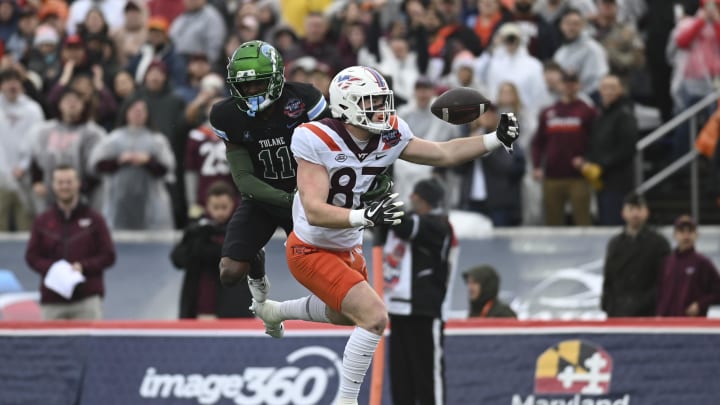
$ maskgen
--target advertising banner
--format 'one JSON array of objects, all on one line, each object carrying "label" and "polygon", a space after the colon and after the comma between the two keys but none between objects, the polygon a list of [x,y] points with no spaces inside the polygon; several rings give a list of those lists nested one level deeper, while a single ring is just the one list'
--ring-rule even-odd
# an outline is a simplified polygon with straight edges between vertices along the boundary
[{"label": "advertising banner", "polygon": [[[342,354],[350,328],[309,328],[307,323],[289,322],[286,337],[278,340],[264,336],[257,320],[232,322],[124,323],[119,322],[35,324],[12,323],[0,324],[0,404],[39,403],[59,405],[191,404],[287,405],[333,404],[338,391]],[[715,383],[720,372],[720,321],[667,320],[661,321],[648,319],[639,321],[581,322],[456,321],[448,324],[445,345],[447,404],[532,405],[716,405],[720,396],[720,384]],[[389,390],[390,381],[386,370],[382,405],[391,405]],[[359,404],[368,404],[369,372],[360,395]]]}]

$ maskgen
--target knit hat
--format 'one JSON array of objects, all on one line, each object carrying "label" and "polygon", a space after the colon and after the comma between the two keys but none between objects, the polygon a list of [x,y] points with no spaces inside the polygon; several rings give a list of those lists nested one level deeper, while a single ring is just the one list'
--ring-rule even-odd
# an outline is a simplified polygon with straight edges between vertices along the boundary
[{"label": "knit hat", "polygon": [[674,227],[676,230],[683,229],[687,229],[694,230],[697,228],[697,224],[695,220],[691,216],[687,215],[682,215],[676,219],[674,223]]},{"label": "knit hat", "polygon": [[60,39],[59,35],[55,29],[49,25],[44,24],[39,26],[36,30],[35,35],[33,41],[33,46],[38,46],[44,44],[58,45]]},{"label": "knit hat", "polygon": [[436,179],[425,179],[417,182],[414,188],[413,193],[417,194],[419,197],[433,207],[438,207],[443,199],[444,197],[444,189]]}]

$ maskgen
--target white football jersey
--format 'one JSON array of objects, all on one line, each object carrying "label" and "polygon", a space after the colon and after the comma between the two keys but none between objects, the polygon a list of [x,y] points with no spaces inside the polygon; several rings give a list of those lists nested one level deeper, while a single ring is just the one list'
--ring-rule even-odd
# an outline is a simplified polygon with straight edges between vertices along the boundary
[{"label": "white football jersey", "polygon": [[[327,167],[330,183],[328,202],[334,205],[351,209],[361,209],[360,196],[370,189],[376,175],[384,171],[396,161],[414,135],[405,121],[395,116],[392,130],[373,136],[365,147],[361,148],[352,138],[345,128],[342,121],[329,119],[305,123],[296,128],[292,137],[291,149],[295,157]],[[333,229],[309,225],[298,192],[293,203],[294,232],[303,242],[322,248],[337,250],[347,250],[362,243],[363,233],[361,228]]]}]

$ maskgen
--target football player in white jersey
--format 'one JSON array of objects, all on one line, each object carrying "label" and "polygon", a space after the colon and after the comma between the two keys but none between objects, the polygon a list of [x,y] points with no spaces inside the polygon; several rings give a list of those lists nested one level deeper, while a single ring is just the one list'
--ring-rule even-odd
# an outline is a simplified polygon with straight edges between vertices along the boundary
[{"label": "football player in white jersey", "polygon": [[503,146],[509,151],[518,136],[518,124],[513,114],[503,114],[496,132],[479,137],[458,138],[445,142],[430,142],[414,136],[406,122],[395,115],[393,94],[384,78],[372,68],[354,65],[339,72],[330,83],[330,105],[333,117],[303,124],[294,130],[291,147],[298,165],[297,176],[298,193],[294,196],[293,211],[294,229],[286,242],[286,257],[292,275],[314,294],[297,300],[253,302],[251,309],[268,325],[278,324],[285,320],[295,319],[344,325],[355,325],[344,351],[343,367],[337,404],[356,404],[361,385],[377,345],[387,324],[387,311],[382,300],[367,281],[367,271],[361,248],[364,228],[384,224],[391,225],[401,222],[401,202],[394,201],[398,194],[386,193],[368,204],[361,202],[361,196],[372,189],[374,179],[398,158],[415,163],[436,166],[453,166],[479,157]]}]

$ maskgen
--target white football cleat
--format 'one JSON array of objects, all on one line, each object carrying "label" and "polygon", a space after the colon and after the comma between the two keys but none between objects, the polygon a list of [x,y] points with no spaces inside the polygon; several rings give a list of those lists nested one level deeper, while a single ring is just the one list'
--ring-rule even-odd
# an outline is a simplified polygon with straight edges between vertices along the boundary
[{"label": "white football cleat", "polygon": [[263,278],[258,279],[254,279],[248,276],[247,278],[249,289],[254,300],[260,303],[265,302],[269,293],[270,287],[270,283],[269,279],[266,274]]},{"label": "white football cleat", "polygon": [[274,338],[282,338],[284,335],[284,328],[281,317],[279,313],[279,302],[271,300],[267,300],[263,302],[258,302],[257,300],[253,299],[250,311],[254,313],[256,317],[260,318],[263,322],[265,327],[265,333]]}]

